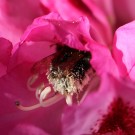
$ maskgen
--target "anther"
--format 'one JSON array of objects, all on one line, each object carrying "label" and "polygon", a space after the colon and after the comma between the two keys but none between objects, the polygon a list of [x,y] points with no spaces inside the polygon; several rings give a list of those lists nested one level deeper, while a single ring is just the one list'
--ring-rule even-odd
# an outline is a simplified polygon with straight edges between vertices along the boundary
[{"label": "anther", "polygon": [[39,100],[40,100],[40,103],[44,100],[51,91],[51,87],[47,86],[49,87],[47,87],[41,92]]},{"label": "anther", "polygon": [[20,105],[20,102],[19,101],[15,101],[15,105],[18,106]]},{"label": "anther", "polygon": [[66,95],[66,102],[70,107],[72,104],[72,96],[70,95]]}]

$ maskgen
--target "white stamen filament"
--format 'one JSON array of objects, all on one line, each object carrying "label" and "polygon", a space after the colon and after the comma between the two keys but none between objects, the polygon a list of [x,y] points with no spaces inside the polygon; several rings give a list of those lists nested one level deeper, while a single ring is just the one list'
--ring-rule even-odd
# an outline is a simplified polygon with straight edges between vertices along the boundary
[{"label": "white stamen filament", "polygon": [[47,87],[40,93],[40,97],[39,100],[41,104],[43,101],[51,91],[51,87]]},{"label": "white stamen filament", "polygon": [[37,99],[39,100],[41,92],[44,90],[45,87],[43,82],[37,89],[35,93]]},{"label": "white stamen filament", "polygon": [[70,95],[66,95],[66,102],[69,106],[72,105],[72,96]]},{"label": "white stamen filament", "polygon": [[31,106],[25,107],[27,106],[23,106],[20,104],[21,103],[17,101],[17,104],[19,105],[16,105],[18,109],[19,109],[23,111],[30,111],[38,108],[42,106],[40,104],[36,104]]},{"label": "white stamen filament", "polygon": [[38,74],[35,74],[30,77],[29,78],[27,82],[27,86],[29,90],[34,91],[35,89],[36,88],[32,88],[31,85],[35,83],[35,82],[38,78]]},{"label": "white stamen filament", "polygon": [[47,100],[39,104],[43,107],[47,107],[50,106],[63,99],[65,97],[60,94],[58,94],[54,96],[55,97],[50,98]]},{"label": "white stamen filament", "polygon": [[52,105],[56,103],[64,98],[65,97],[59,94],[55,95],[54,97],[50,98],[47,100],[41,103],[40,103],[30,106],[26,107],[28,106],[23,106],[18,102],[16,102],[16,104],[17,108],[24,111],[28,111],[36,109],[40,107],[47,107]]}]

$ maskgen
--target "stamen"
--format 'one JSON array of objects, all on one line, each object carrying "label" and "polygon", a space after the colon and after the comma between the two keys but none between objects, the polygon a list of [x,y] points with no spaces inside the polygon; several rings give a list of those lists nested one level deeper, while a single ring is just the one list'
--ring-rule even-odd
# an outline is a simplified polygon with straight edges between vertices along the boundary
[{"label": "stamen", "polygon": [[22,106],[19,101],[16,101],[15,103],[17,108],[23,111],[30,111],[38,108],[42,106],[40,104],[36,104],[28,107]]},{"label": "stamen", "polygon": [[66,95],[66,102],[69,106],[72,105],[72,96],[70,95]]},{"label": "stamen", "polygon": [[39,100],[41,92],[42,92],[42,89],[43,91],[45,87],[43,82],[37,89],[35,93],[37,99]]},{"label": "stamen", "polygon": [[46,97],[51,91],[51,87],[49,86],[47,87],[41,92],[39,100],[41,104],[42,101],[43,103],[43,101]]},{"label": "stamen", "polygon": [[33,74],[35,75],[30,76],[27,82],[27,86],[29,90],[34,91],[35,89],[36,88],[32,88],[31,85],[33,85],[38,78],[38,74]]},{"label": "stamen", "polygon": [[55,95],[54,97],[50,98],[47,100],[43,102],[30,106],[26,107],[28,106],[22,106],[19,101],[16,101],[15,103],[18,109],[22,110],[23,111],[30,111],[36,109],[40,107],[47,107],[52,105],[56,103],[64,98],[65,97],[59,94]]},{"label": "stamen", "polygon": [[49,100],[45,100],[45,101],[40,103],[40,104],[42,107],[46,107],[50,106],[63,99],[65,97],[60,94],[58,94],[53,97],[48,99]]}]

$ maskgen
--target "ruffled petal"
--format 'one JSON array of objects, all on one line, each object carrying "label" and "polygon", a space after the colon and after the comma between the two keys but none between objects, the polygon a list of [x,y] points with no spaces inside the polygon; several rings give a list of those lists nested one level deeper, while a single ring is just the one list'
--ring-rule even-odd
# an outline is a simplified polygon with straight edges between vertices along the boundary
[{"label": "ruffled petal", "polygon": [[[27,29],[21,39],[22,44],[25,41],[46,41],[50,42],[51,45],[58,43],[69,44],[71,44],[71,47],[73,47],[77,49],[79,49],[83,48],[81,44],[85,45],[90,39],[92,40],[89,33],[90,27],[90,25],[88,19],[84,17],[82,17],[74,21],[67,21],[62,19],[59,14],[53,13],[51,13],[49,14],[36,19],[35,20],[31,26]],[[72,46],[73,42],[74,44],[76,43],[81,48],[77,48],[77,45]],[[75,41],[72,41],[73,40]]]},{"label": "ruffled petal", "polygon": [[[13,51],[15,52],[13,57],[10,63],[10,68],[13,67],[14,67],[18,64],[25,62],[23,61],[31,62],[33,62],[32,63],[40,60],[54,53],[55,51],[55,45],[60,44],[65,45],[65,44],[73,48],[81,50],[86,50],[85,45],[87,45],[87,43],[93,41],[89,33],[90,25],[88,19],[84,17],[80,18],[76,21],[66,21],[61,18],[58,14],[54,13],[50,13],[49,15],[40,17],[40,18],[35,19],[35,20],[27,29],[21,39],[21,43],[17,44]],[[66,30],[65,28],[66,26]]]},{"label": "ruffled petal", "polygon": [[113,58],[109,49],[103,46],[97,44],[93,42],[93,43],[88,44],[87,47],[91,53],[92,55],[91,63],[93,67],[99,75],[101,75],[105,73],[105,74],[108,73],[109,73],[115,76],[119,76],[119,73],[118,68]]},{"label": "ruffled petal", "polygon": [[113,50],[113,54],[120,71],[121,75],[125,77],[129,77],[134,80],[135,80],[135,75],[134,77],[135,71],[135,58],[134,51],[135,53],[135,48],[134,43],[135,45],[135,37],[134,39],[135,30],[134,32],[135,26],[135,21],[132,22],[127,24],[121,27],[116,31],[114,41]]},{"label": "ruffled petal", "polygon": [[[51,0],[49,1],[45,0],[41,0],[41,1],[46,9],[46,7],[48,8],[52,11],[57,12],[65,19],[72,20],[74,20],[81,16],[87,16],[90,21],[92,29],[91,28],[92,37],[99,42],[105,45],[110,45],[112,38],[112,29],[111,31],[110,26],[106,17],[100,8],[92,1],[89,1],[91,2],[85,0],[81,1],[66,0],[62,1],[62,0],[55,2],[57,1]],[[69,13],[72,11],[72,12],[70,15]]]}]

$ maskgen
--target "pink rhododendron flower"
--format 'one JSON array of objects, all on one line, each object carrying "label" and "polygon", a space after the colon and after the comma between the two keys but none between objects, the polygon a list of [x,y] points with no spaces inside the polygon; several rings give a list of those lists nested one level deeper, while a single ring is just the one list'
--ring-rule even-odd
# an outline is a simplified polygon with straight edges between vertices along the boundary
[{"label": "pink rhododendron flower", "polygon": [[[117,68],[114,62],[108,49],[99,45],[96,45],[96,42],[90,37],[88,28],[89,26],[88,20],[85,18],[80,18],[80,20],[70,22],[62,20],[59,15],[53,13],[49,15],[41,17],[35,20],[31,26],[25,32],[21,42],[19,45],[21,45],[18,50],[19,53],[17,54],[20,59],[13,64],[15,65],[21,63],[27,59],[30,63],[31,61],[35,63],[31,68],[32,74],[28,80],[27,85],[29,89],[33,89],[31,87],[35,82],[36,80],[41,79],[40,82],[41,83],[37,88],[36,95],[39,100],[41,104],[43,100],[50,92],[52,88],[48,85],[42,77],[43,74],[46,78],[53,87],[54,91],[59,94],[56,94],[56,98],[55,100],[45,102],[45,107],[47,104],[51,104],[55,101],[60,100],[63,96],[62,97],[59,95],[64,95],[66,99],[67,104],[72,104],[72,97],[75,93],[79,96],[77,91],[79,91],[85,87],[90,80],[90,83],[92,79],[95,75],[95,69],[99,75],[104,73],[104,70],[111,73],[115,71],[115,75],[118,75]],[[37,53],[36,58],[31,55],[30,50],[33,53]],[[35,48],[37,46],[40,51],[40,55],[38,54],[37,47],[35,51]],[[103,68],[101,60],[105,60]],[[88,63],[91,59],[92,66]],[[46,55],[44,49],[48,50]],[[99,56],[101,53],[101,57],[97,57],[97,52]],[[43,104],[39,105],[33,106],[34,108]],[[29,46],[34,47],[29,49],[28,48]],[[65,27],[69,29],[65,31]],[[41,92],[43,88],[45,91]],[[49,46],[53,46],[50,49]],[[81,52],[77,52],[78,49]],[[66,45],[68,47],[63,47]],[[92,59],[90,58],[92,54]],[[41,49],[43,50],[41,53]],[[107,55],[107,60],[106,58]]]},{"label": "pink rhododendron flower", "polygon": [[101,82],[100,89],[96,92],[94,92],[88,96],[84,102],[79,106],[67,107],[69,108],[65,109],[65,113],[63,116],[63,133],[64,135],[69,134],[73,135],[80,134],[101,135],[131,135],[135,134],[135,102],[134,98],[135,92],[135,84],[126,80],[121,79],[117,79],[110,75],[102,77],[102,84]]},{"label": "pink rhododendron flower", "polygon": [[[50,134],[61,134],[62,129],[61,120],[63,108],[66,104],[71,105],[77,102],[82,102],[90,91],[97,90],[100,83],[100,79],[104,74],[109,73],[115,76],[119,76],[116,64],[115,63],[108,48],[97,44],[91,37],[89,33],[90,27],[89,22],[87,18],[83,17],[75,21],[67,21],[63,20],[60,16],[54,13],[49,14],[36,19],[27,29],[22,37],[20,43],[12,50],[13,54],[11,58],[8,66],[8,70],[7,74],[1,77],[0,80],[1,93],[0,97],[2,102],[1,107],[0,113],[1,129],[1,133],[6,134],[26,134],[32,134],[34,131],[43,134],[49,133]],[[23,129],[25,128],[31,130],[28,132],[24,132]],[[18,108],[12,103],[18,100],[16,104]],[[40,108],[38,107],[48,107],[46,108]],[[22,112],[18,109],[24,110]],[[29,111],[25,113],[24,111]]]},{"label": "pink rhododendron flower", "polygon": [[84,0],[83,1],[79,0],[78,1],[72,0],[60,0],[56,2],[55,0],[41,0],[41,1],[46,9],[46,6],[50,11],[54,11],[59,13],[64,19],[72,20],[76,19],[81,16],[87,16],[89,20],[91,23],[91,33],[94,33],[94,37],[93,38],[99,42],[105,45],[110,45],[112,41],[112,32],[113,32],[111,28],[111,24],[110,22],[102,10],[99,6],[97,6],[96,2],[92,1]]},{"label": "pink rhododendron flower", "polygon": [[[100,4],[99,0],[87,1],[88,0],[79,1],[65,0],[56,2],[52,0],[48,1],[42,0],[43,8],[45,14],[50,11],[57,11],[60,15],[53,13],[35,19],[31,25],[29,25],[35,17],[42,15],[41,7],[38,1],[33,2],[26,0],[24,6],[21,2],[17,7],[14,1],[10,2],[4,1],[0,4],[1,8],[0,25],[1,32],[0,35],[5,38],[0,38],[0,85],[1,93],[0,97],[2,102],[0,112],[0,128],[2,134],[39,134],[43,135],[50,134],[82,134],[103,135],[134,134],[135,130],[134,119],[135,121],[134,102],[134,45],[134,21],[121,27],[116,31],[113,44],[111,45],[113,29],[112,25],[116,18],[113,13],[112,6],[110,1],[104,5],[104,3]],[[25,4],[31,9],[23,11]],[[27,26],[26,30],[19,41],[20,35]],[[103,10],[109,3],[110,7]],[[7,39],[11,40],[13,44],[13,49],[12,48],[12,44]],[[112,47],[109,50],[108,45]],[[62,112],[66,106],[65,112]],[[35,8],[38,9],[35,13]],[[105,12],[110,10],[110,13]],[[20,43],[14,44],[18,41]]]},{"label": "pink rhododendron flower", "polygon": [[[21,1],[15,0],[10,1],[6,0],[0,0],[0,36],[4,37],[8,39],[14,43],[15,43],[19,42],[20,38],[20,37],[26,28],[33,20],[35,18],[39,16],[43,15],[43,11],[41,6],[39,0],[33,0],[35,1],[29,0],[25,0]],[[44,9],[44,13],[47,13],[47,9],[46,12]]]}]

